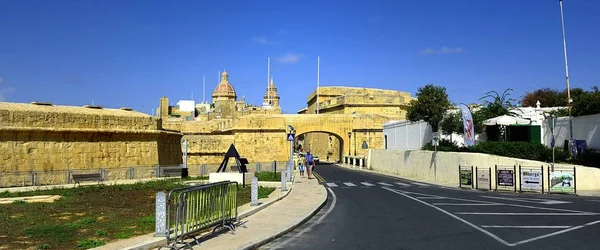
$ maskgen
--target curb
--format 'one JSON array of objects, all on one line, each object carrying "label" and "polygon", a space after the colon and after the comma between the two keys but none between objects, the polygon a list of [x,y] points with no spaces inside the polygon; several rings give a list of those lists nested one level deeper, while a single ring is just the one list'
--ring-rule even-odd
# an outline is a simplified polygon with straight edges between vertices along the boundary
[{"label": "curb", "polygon": [[[258,242],[248,244],[240,248],[241,249],[246,250],[250,250],[255,249],[272,241],[278,238],[283,235],[288,233],[304,223],[314,216],[326,203],[328,199],[327,190],[325,190],[325,196],[322,202],[321,203],[316,205],[312,212],[309,213],[302,219],[295,224],[287,228],[276,234],[269,237]],[[324,189],[326,188],[325,187],[321,185],[320,186]]]}]

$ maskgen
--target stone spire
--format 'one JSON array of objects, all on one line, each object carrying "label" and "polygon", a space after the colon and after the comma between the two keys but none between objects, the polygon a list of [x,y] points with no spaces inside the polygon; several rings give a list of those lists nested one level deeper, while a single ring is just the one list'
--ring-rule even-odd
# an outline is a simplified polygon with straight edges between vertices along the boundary
[{"label": "stone spire", "polygon": [[267,88],[266,92],[264,96],[264,103],[268,103],[272,105],[274,107],[278,107],[280,98],[277,92],[277,89],[274,83],[273,77],[271,77],[270,81]]}]

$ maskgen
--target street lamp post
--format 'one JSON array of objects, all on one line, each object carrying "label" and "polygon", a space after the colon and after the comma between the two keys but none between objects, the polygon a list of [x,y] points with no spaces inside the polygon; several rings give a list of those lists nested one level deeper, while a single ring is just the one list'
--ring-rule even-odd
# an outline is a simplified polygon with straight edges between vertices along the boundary
[{"label": "street lamp post", "polygon": [[348,132],[348,139],[349,137],[348,144],[349,156],[351,156],[351,134],[352,136],[351,132]]},{"label": "street lamp post", "polygon": [[[573,100],[571,99],[570,90],[570,83],[569,78],[568,63],[566,43],[565,27],[564,20],[563,7],[562,0],[559,0],[560,9],[561,15],[562,35],[563,39],[563,45],[565,64],[566,79],[567,95],[567,100],[569,119],[569,135],[570,149],[573,145],[573,141],[574,139],[573,132],[573,127],[571,111],[572,109],[572,104]],[[571,148],[571,152],[573,151]]]}]

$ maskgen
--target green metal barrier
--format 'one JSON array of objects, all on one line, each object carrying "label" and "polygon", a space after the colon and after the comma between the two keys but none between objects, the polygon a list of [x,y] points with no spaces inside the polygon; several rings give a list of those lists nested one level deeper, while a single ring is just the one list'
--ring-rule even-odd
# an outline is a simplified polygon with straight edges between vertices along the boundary
[{"label": "green metal barrier", "polygon": [[174,249],[179,249],[178,245],[185,245],[182,247],[190,247],[190,244],[183,241],[187,238],[192,237],[197,244],[197,240],[194,234],[207,229],[214,227],[213,233],[220,228],[226,228],[235,232],[235,222],[237,222],[238,213],[237,208],[237,194],[238,182],[224,181],[215,183],[177,189],[171,190],[167,196],[164,192],[157,193],[156,212],[156,237],[166,237],[168,245],[163,247]]}]

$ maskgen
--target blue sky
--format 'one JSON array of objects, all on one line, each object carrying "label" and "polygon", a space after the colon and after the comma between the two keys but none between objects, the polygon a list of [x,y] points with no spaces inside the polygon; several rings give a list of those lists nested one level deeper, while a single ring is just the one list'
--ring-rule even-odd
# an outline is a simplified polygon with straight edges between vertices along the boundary
[{"label": "blue sky", "polygon": [[[514,97],[541,87],[565,88],[559,0],[500,1],[493,0],[479,1],[473,0],[457,1],[435,0],[403,1],[183,1],[74,1],[0,1],[0,99],[13,102],[43,101],[66,105],[96,104],[111,107],[127,106],[148,113],[158,105],[160,96],[168,96],[173,104],[182,99],[202,99],[202,76],[206,76],[207,100],[216,85],[218,71],[226,68],[239,97],[244,95],[249,103],[260,104],[267,84],[267,56],[272,58],[271,70],[280,94],[283,111],[292,113],[306,106],[307,97],[316,87],[317,56],[321,56],[321,86],[355,86],[392,89],[414,93],[419,87],[429,83],[445,86],[453,102],[475,102],[486,91],[514,88]],[[572,87],[588,88],[598,84],[600,49],[600,1],[564,0],[570,72]]]}]

